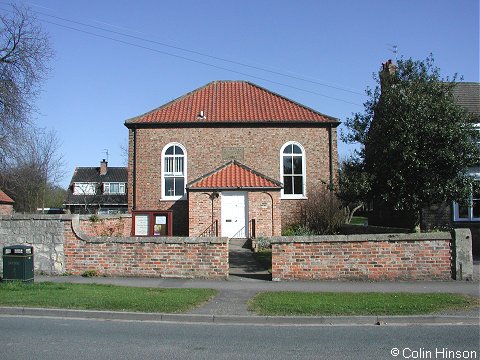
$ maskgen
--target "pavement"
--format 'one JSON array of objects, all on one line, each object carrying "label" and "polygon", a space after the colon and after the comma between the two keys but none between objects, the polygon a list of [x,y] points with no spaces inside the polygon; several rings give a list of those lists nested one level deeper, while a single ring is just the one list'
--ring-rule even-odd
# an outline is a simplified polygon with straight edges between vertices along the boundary
[{"label": "pavement", "polygon": [[383,293],[396,292],[419,293],[451,293],[468,295],[480,298],[480,283],[476,281],[426,281],[404,282],[364,282],[342,281],[300,281],[272,282],[268,272],[253,260],[252,253],[240,245],[233,245],[230,249],[230,275],[228,280],[177,279],[169,278],[82,277],[78,276],[35,276],[35,282],[56,282],[108,284],[123,286],[163,288],[210,288],[218,291],[217,296],[207,303],[184,314],[159,314],[128,312],[89,311],[79,310],[22,308],[0,307],[0,314],[7,315],[49,316],[73,318],[92,318],[116,320],[193,322],[215,323],[262,324],[288,325],[365,324],[377,325],[390,324],[468,324],[480,325],[480,312],[478,308],[467,311],[452,311],[422,316],[311,316],[307,317],[257,316],[247,309],[247,302],[258,293],[264,291],[342,292],[352,293],[359,292],[378,292]]}]

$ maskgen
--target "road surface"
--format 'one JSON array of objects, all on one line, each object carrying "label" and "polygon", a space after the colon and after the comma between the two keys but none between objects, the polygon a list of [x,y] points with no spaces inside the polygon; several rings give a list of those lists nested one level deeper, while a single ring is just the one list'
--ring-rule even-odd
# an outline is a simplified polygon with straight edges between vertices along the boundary
[{"label": "road surface", "polygon": [[0,316],[0,360],[16,359],[82,359],[220,359],[266,359],[271,360],[290,359],[326,359],[330,360],[355,359],[452,359],[459,354],[464,358],[480,359],[480,331],[478,326],[418,326],[271,326],[200,324],[152,322],[94,320]]}]

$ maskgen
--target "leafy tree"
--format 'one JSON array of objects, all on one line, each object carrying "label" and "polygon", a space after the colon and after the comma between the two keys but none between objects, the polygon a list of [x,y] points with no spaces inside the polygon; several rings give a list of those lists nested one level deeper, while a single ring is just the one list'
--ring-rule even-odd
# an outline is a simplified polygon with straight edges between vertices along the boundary
[{"label": "leafy tree", "polygon": [[356,158],[350,158],[340,163],[338,188],[337,195],[344,205],[347,213],[346,223],[350,223],[356,211],[367,205],[369,200],[368,195],[370,191],[370,177],[365,171],[363,163],[358,161]]},{"label": "leafy tree", "polygon": [[475,128],[475,121],[471,115],[454,101],[452,90],[455,85],[456,75],[452,80],[441,78],[439,69],[435,65],[431,55],[424,61],[400,60],[397,67],[390,62],[384,65],[379,77],[375,77],[377,85],[374,91],[366,90],[369,98],[364,105],[364,112],[356,114],[345,122],[350,132],[342,137],[348,142],[358,142],[362,145],[356,156],[356,162],[362,164],[366,177],[359,177],[360,183],[368,178],[369,186],[365,187],[368,198],[378,200],[391,209],[408,211],[415,214],[417,226],[420,222],[421,209],[437,203],[465,199],[471,190],[473,180],[466,172],[467,168],[479,163],[480,153],[476,143],[479,139],[479,132]]}]

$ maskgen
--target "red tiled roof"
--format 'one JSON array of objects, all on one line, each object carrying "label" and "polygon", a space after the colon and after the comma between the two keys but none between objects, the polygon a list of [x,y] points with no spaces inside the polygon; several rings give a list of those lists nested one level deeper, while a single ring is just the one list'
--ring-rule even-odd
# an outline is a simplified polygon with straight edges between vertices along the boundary
[{"label": "red tiled roof", "polygon": [[14,203],[14,200],[13,200],[6,194],[1,190],[0,191],[0,203]]},{"label": "red tiled roof", "polygon": [[[143,115],[127,120],[125,124],[156,123],[220,123],[281,122],[297,123],[301,122],[318,123],[339,123],[338,119],[323,114],[268,90],[247,81],[214,81]],[[199,116],[203,110],[204,117]]]},{"label": "red tiled roof", "polygon": [[251,188],[276,188],[281,189],[282,185],[281,183],[265,176],[236,161],[230,161],[221,167],[210,173],[186,185],[188,189],[240,189]]}]

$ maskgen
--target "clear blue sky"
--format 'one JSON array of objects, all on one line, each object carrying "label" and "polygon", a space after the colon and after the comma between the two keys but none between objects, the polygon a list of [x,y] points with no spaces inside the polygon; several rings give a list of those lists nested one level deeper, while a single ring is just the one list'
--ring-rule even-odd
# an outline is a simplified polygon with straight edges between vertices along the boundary
[{"label": "clear blue sky", "polygon": [[[50,65],[52,70],[37,104],[39,111],[35,121],[40,126],[56,129],[63,143],[60,150],[65,156],[67,174],[62,184],[67,185],[76,166],[96,166],[105,155],[104,148],[109,150],[109,166],[124,166],[120,145],[127,143],[127,130],[123,124],[126,119],[142,114],[213,80],[248,80],[343,121],[354,112],[362,111],[365,87],[374,85],[372,73],[378,71],[382,62],[393,57],[392,46],[398,45],[398,56],[424,60],[431,52],[444,77],[459,73],[467,81],[479,82],[479,0],[408,0],[398,1],[316,0],[312,1],[246,0],[151,1],[101,0],[33,0],[25,3],[35,11],[45,30],[49,33],[56,56]],[[339,142],[340,157],[346,157],[352,148]],[[233,63],[237,62],[292,76],[288,77]],[[222,61],[213,57],[225,59],[233,62]],[[310,83],[295,78],[309,79]]]}]

